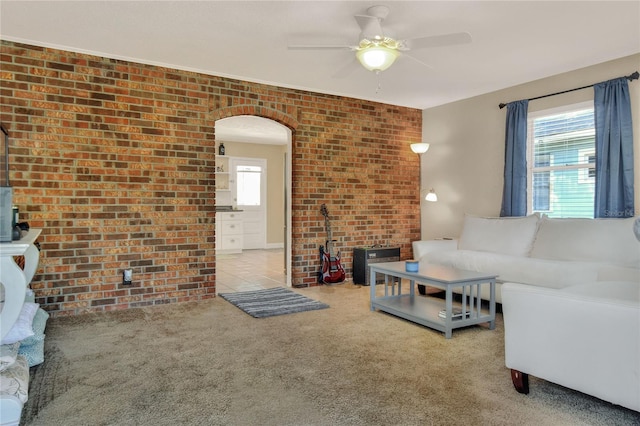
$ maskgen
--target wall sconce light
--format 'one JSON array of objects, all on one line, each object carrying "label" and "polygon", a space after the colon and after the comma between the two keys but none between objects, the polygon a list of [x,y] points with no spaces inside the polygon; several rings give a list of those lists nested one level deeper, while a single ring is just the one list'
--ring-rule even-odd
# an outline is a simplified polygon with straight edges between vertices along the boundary
[{"label": "wall sconce light", "polygon": [[437,195],[432,187],[425,197],[425,199],[426,201],[435,202],[438,200]]},{"label": "wall sconce light", "polygon": [[412,143],[411,146],[412,151],[417,154],[422,154],[426,152],[429,148],[430,145],[427,143]]}]

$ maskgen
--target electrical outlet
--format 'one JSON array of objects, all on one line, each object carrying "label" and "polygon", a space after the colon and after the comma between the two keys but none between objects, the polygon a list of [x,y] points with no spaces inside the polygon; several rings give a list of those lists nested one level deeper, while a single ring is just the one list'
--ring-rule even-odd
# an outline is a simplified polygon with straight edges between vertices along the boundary
[{"label": "electrical outlet", "polygon": [[126,285],[131,285],[132,283],[132,273],[133,273],[132,269],[125,269],[123,272],[123,284]]}]

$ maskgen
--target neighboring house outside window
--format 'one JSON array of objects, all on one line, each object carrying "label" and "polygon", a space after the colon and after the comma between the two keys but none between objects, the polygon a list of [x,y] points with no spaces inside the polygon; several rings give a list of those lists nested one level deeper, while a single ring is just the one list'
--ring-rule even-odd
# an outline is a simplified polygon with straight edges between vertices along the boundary
[{"label": "neighboring house outside window", "polygon": [[527,161],[528,175],[528,213],[538,212],[546,214],[550,217],[579,217],[594,218],[595,168],[595,132],[593,103],[589,102],[551,110],[547,110],[530,113],[528,117]]}]

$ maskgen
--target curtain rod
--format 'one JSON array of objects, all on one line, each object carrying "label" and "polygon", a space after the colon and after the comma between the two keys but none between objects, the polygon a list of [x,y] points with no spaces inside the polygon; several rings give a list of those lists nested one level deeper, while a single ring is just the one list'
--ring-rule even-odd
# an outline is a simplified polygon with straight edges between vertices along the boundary
[{"label": "curtain rod", "polygon": [[[548,97],[566,93],[593,87],[593,85],[590,85],[577,88],[567,90],[554,93],[540,96],[528,99],[530,101]],[[623,77],[631,81],[640,78],[640,73],[637,71],[632,74],[628,76]],[[500,103],[499,106],[500,109],[504,108],[507,104],[505,103]]]}]

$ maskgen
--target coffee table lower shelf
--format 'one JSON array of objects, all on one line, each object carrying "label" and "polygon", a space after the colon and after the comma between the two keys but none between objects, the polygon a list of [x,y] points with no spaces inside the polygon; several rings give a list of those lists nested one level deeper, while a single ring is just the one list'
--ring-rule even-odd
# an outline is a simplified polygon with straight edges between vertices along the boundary
[{"label": "coffee table lower shelf", "polygon": [[[441,310],[445,309],[445,301],[431,297],[418,296],[406,294],[397,296],[379,297],[371,302],[371,308],[379,310],[391,314],[445,333],[448,337],[453,329],[489,322],[493,320],[488,310],[481,309],[480,314],[473,314],[464,318],[447,320],[438,316]],[[462,306],[454,303],[453,308],[459,308]]]}]

